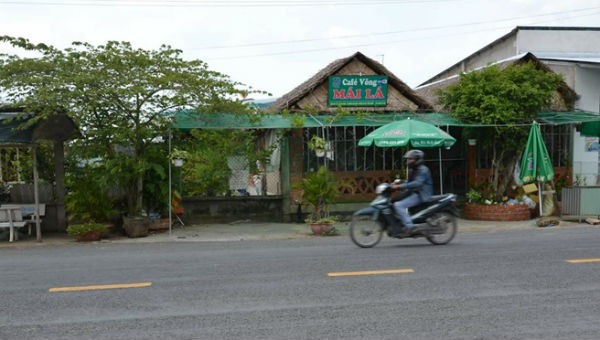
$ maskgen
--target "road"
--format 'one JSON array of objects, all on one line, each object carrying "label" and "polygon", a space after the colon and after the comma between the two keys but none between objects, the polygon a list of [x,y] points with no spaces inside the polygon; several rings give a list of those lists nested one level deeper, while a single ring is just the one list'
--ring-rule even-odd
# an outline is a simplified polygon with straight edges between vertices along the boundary
[{"label": "road", "polygon": [[[345,237],[328,237],[275,241],[157,243],[151,244],[84,244],[18,249],[0,249],[0,339],[387,339],[597,339],[600,333],[600,227],[576,227],[482,233],[462,233],[448,246],[432,246],[424,240],[385,240],[373,249],[358,249]],[[566,262],[573,259],[586,260],[579,263]]]}]

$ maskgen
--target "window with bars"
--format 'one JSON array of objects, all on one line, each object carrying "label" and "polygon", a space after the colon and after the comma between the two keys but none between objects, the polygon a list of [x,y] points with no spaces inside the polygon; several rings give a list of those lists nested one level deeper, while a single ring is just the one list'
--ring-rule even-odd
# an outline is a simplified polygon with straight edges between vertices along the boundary
[{"label": "window with bars", "polygon": [[[340,172],[345,171],[370,171],[393,170],[402,168],[402,156],[409,148],[397,148],[357,147],[358,141],[376,128],[368,126],[350,126],[346,127],[312,128],[304,129],[304,171],[316,170],[320,165],[326,165],[329,170]],[[569,166],[569,153],[571,133],[571,125],[541,125],[542,134],[554,166],[559,167]],[[306,144],[314,134],[328,141],[331,151],[321,158],[306,147]],[[478,148],[477,168],[491,168],[491,151],[483,148]],[[459,128],[454,128],[452,134],[456,136],[460,136]]]},{"label": "window with bars", "polygon": [[[569,152],[571,136],[571,125],[541,125],[540,128],[545,144],[550,156],[552,163],[555,167],[566,167],[569,162]],[[491,149],[487,148],[478,148],[477,153],[477,168],[481,169],[492,168],[492,158],[493,154]],[[525,143],[522,148],[525,149]]]},{"label": "window with bars", "polygon": [[[323,128],[312,128],[304,129],[304,171],[316,170],[320,165],[326,165],[329,170],[338,172],[349,171],[371,171],[390,170],[397,169],[402,167],[402,156],[407,150],[407,148],[391,148],[361,147],[357,146],[359,140],[375,129],[377,127],[361,126],[349,126],[347,127]],[[319,157],[312,151],[308,149],[307,142],[311,139],[314,134],[328,141],[331,151],[325,153],[324,157]]]},{"label": "window with bars", "polygon": [[559,125],[555,126],[551,125],[543,125],[541,128],[542,135],[551,159],[554,166],[559,167],[566,167],[570,162],[569,157],[569,153],[571,137],[571,125]]}]

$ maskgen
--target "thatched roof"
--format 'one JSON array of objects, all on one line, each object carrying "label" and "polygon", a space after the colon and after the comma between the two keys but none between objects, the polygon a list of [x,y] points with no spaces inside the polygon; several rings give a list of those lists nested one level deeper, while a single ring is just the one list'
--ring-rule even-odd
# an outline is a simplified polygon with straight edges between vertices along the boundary
[{"label": "thatched roof", "polygon": [[[460,80],[460,75],[455,75],[450,77],[422,86],[416,88],[415,91],[418,95],[428,101],[433,106],[435,111],[444,111],[444,107],[438,103],[438,91],[456,83]],[[535,65],[537,69],[543,70],[547,72],[555,72],[546,65],[531,53],[527,53],[503,60],[493,64],[503,69],[513,65],[517,65],[531,62]],[[571,110],[577,97],[576,92],[563,81],[559,87],[558,92],[568,107],[566,108]],[[559,108],[553,107],[552,110],[560,110],[565,108]]]},{"label": "thatched roof", "polygon": [[356,60],[360,61],[369,68],[373,70],[375,74],[388,76],[388,85],[395,88],[405,97],[414,103],[418,107],[418,111],[428,111],[432,109],[431,105],[427,101],[420,97],[407,85],[380,63],[370,58],[359,52],[357,52],[348,57],[335,60],[312,77],[307,80],[288,93],[279,98],[274,104],[269,107],[269,111],[275,112],[279,112],[285,109],[293,110],[298,109],[297,104],[300,100],[320,86],[328,82],[328,77],[336,74],[347,65]]}]

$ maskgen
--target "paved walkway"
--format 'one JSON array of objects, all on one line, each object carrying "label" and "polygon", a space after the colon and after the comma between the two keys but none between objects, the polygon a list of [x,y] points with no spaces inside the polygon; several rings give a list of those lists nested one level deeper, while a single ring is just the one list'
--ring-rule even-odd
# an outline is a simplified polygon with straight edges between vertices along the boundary
[{"label": "paved walkway", "polygon": [[[266,223],[247,220],[226,224],[199,224],[174,227],[170,234],[168,230],[160,232],[152,232],[148,237],[138,238],[130,238],[119,235],[112,235],[107,239],[102,239],[99,243],[142,243],[165,242],[213,242],[259,240],[273,240],[292,239],[312,237],[319,237],[311,234],[310,229],[306,224],[290,223]],[[535,219],[525,221],[501,222],[478,221],[458,219],[459,233],[474,232],[495,232],[503,230],[513,230],[538,229]],[[43,242],[37,242],[34,237],[23,236],[17,241],[10,243],[6,240],[0,240],[0,248],[16,248],[57,245],[68,245],[79,244],[71,236],[61,233],[48,233],[43,236]],[[600,227],[587,224],[568,221],[561,221],[560,225],[550,228],[563,228],[587,226],[592,227]],[[338,222],[335,226],[341,236],[347,236],[349,222]]]}]

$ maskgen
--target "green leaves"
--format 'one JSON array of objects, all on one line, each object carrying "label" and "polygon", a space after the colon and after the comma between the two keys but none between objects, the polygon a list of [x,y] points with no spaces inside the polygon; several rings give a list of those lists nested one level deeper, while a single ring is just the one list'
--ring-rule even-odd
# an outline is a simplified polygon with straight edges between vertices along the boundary
[{"label": "green leaves", "polygon": [[533,63],[511,66],[503,70],[496,66],[489,66],[480,71],[474,71],[461,75],[460,81],[440,93],[440,102],[451,110],[453,116],[466,122],[489,124],[509,124],[530,123],[538,112],[550,103],[554,93],[559,86],[562,80],[560,75],[542,70],[538,70]]},{"label": "green leaves", "polygon": [[334,176],[322,165],[317,171],[308,173],[302,181],[300,187],[303,191],[303,200],[311,206],[313,210],[311,217],[311,220],[315,221],[327,217],[327,206],[335,201],[335,199],[338,193],[338,184]]},{"label": "green leaves", "polygon": [[[247,91],[221,73],[209,70],[207,64],[199,60],[184,60],[181,56],[181,51],[165,45],[156,50],[135,49],[129,42],[110,41],[103,45],[96,46],[83,42],[74,42],[63,51],[44,44],[35,44],[26,39],[3,36],[0,40],[39,56],[27,58],[11,55],[0,55],[0,90],[10,102],[25,107],[29,111],[38,113],[40,118],[65,110],[79,125],[83,138],[72,143],[72,151],[80,153],[81,159],[98,158],[121,189],[128,193],[129,214],[135,217],[142,209],[142,202],[139,198],[143,191],[144,177],[158,176],[157,163],[148,161],[146,154],[158,137],[166,136],[170,123],[168,112],[179,109],[196,109],[203,112],[213,112],[220,110],[245,113],[244,108],[236,98]],[[163,147],[164,159],[168,157],[166,147]]]},{"label": "green leaves", "polygon": [[494,174],[492,180],[494,195],[496,199],[502,196],[508,183],[512,177],[511,172],[522,151],[529,131],[529,126],[538,112],[550,105],[553,98],[562,81],[562,77],[552,72],[538,69],[535,64],[530,62],[525,64],[513,65],[501,70],[498,66],[490,66],[478,71],[473,71],[461,75],[459,82],[439,93],[439,102],[452,111],[450,115],[462,121],[476,124],[495,125],[492,127],[466,129],[465,137],[478,139],[483,150],[490,150]]}]

